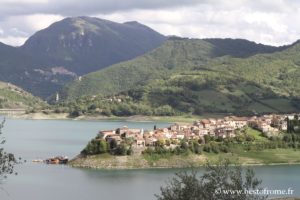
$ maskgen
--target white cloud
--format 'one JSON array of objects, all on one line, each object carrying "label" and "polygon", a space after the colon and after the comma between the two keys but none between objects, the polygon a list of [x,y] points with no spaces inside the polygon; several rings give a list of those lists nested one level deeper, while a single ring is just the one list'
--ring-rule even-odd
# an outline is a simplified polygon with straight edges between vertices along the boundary
[{"label": "white cloud", "polygon": [[63,19],[65,17],[58,15],[51,15],[39,14],[35,14],[33,15],[29,15],[24,17],[24,22],[35,31],[43,29],[47,27],[51,24],[55,22]]},{"label": "white cloud", "polygon": [[[279,6],[275,6],[270,10],[254,9],[248,4],[238,7],[234,7],[232,3],[226,3],[224,6],[218,5],[218,9],[214,6],[207,4],[201,4],[191,7],[185,7],[169,9],[151,10],[136,10],[97,15],[97,17],[106,18],[115,21],[123,22],[130,20],[135,20],[145,24],[166,35],[176,35],[184,37],[201,38],[211,38],[215,37],[224,38],[243,38],[265,44],[276,45],[290,44],[300,38],[300,28],[295,23],[300,17],[300,9],[295,10],[293,7],[294,13],[279,12]],[[239,5],[247,0],[239,0]],[[283,8],[283,10],[291,10],[287,8]]]},{"label": "white cloud", "polygon": [[[0,34],[2,38],[24,38],[28,37],[38,30],[42,29],[48,26],[52,23],[61,19],[65,16],[75,16],[82,15],[95,16],[119,22],[132,21],[138,21],[166,35],[176,35],[184,37],[203,38],[208,38],[217,37],[224,38],[228,37],[233,38],[243,38],[266,44],[279,45],[291,43],[300,38],[300,27],[296,23],[300,17],[300,0],[261,0],[257,1],[249,0],[166,0],[123,0],[119,2],[115,0],[37,0],[1,0],[0,15]],[[22,40],[18,39],[20,45]]]},{"label": "white cloud", "polygon": [[11,36],[1,37],[0,35],[0,42],[2,42],[8,45],[14,46],[18,46],[24,44],[25,40],[26,42],[27,37],[17,37]]},{"label": "white cloud", "polygon": [[0,37],[0,41],[7,44],[11,44],[15,46],[19,46],[23,44],[27,38],[37,31],[38,31],[47,27],[51,24],[64,18],[63,17],[58,15],[57,15],[35,14],[33,15],[28,15],[22,16],[24,15],[8,17],[0,23],[0,25],[2,32],[0,31],[0,35],[3,37]]}]

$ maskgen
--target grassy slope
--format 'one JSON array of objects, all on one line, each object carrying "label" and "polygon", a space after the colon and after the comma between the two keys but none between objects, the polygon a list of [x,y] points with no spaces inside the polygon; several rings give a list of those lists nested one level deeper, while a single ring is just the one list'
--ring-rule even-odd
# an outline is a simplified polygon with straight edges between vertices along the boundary
[{"label": "grassy slope", "polygon": [[8,83],[0,82],[0,108],[24,108],[32,107],[45,104],[43,101],[38,98],[33,96],[29,93],[25,91],[20,88]]},{"label": "grassy slope", "polygon": [[245,54],[240,58],[234,58],[230,56],[222,56],[230,54],[235,55],[232,49],[221,51],[221,49],[208,41],[199,40],[177,39],[173,39],[168,41],[162,46],[151,52],[133,60],[115,65],[103,70],[84,76],[82,80],[68,85],[64,91],[67,98],[71,99],[83,95],[109,95],[129,90],[135,90],[137,87],[142,88],[143,92],[142,98],[138,100],[145,104],[155,107],[163,105],[170,105],[177,110],[187,113],[220,112],[218,113],[247,112],[257,113],[276,112],[291,112],[299,109],[295,105],[291,100],[292,97],[300,97],[300,83],[299,79],[300,71],[300,61],[299,57],[300,51],[300,45],[295,45],[284,50],[270,54],[261,54],[249,57]]},{"label": "grassy slope", "polygon": [[[65,90],[67,98],[71,98],[83,95],[90,95],[99,94],[108,95],[131,89],[138,85],[143,85],[155,79],[162,79],[174,73],[175,70],[180,67],[188,68],[195,65],[201,65],[205,64],[210,56],[210,52],[213,50],[212,45],[201,40],[190,40],[184,44],[183,42],[174,40],[176,41],[167,41],[164,45],[149,53],[132,60],[111,66],[107,68],[87,75],[82,78],[82,81],[77,81],[69,84]],[[189,55],[189,59],[185,58]]]},{"label": "grassy slope", "polygon": [[[120,63],[109,67],[109,68],[95,72],[83,77],[83,81],[69,84],[68,90],[68,94],[70,97],[79,96],[83,94],[87,95],[91,95],[99,93],[106,94],[112,94],[132,88],[138,83],[146,83],[152,79],[164,77],[168,77],[175,72],[189,70],[197,66],[204,66],[213,58],[229,55],[235,57],[247,57],[258,52],[272,52],[283,49],[273,47],[255,44],[251,42],[242,40],[218,39],[209,40],[189,39],[184,39],[174,38],[168,40],[161,46],[151,52],[130,61]],[[227,48],[224,47],[225,44]]]}]

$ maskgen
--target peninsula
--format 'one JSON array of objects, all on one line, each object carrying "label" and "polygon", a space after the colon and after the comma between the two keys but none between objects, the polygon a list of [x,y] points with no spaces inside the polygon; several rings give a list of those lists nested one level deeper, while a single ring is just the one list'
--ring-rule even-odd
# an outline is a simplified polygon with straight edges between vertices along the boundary
[{"label": "peninsula", "polygon": [[157,128],[154,126],[153,130],[149,130],[121,127],[114,130],[101,130],[94,139],[92,139],[76,158],[70,161],[70,165],[75,167],[98,168],[112,169],[117,168],[125,169],[130,168],[167,168],[199,166],[203,165],[207,160],[216,161],[221,157],[227,157],[232,161],[247,165],[268,164],[289,164],[300,163],[300,126],[299,114],[288,114],[278,115],[273,114],[269,115],[246,117],[229,116],[222,118],[211,118],[198,120],[192,123],[186,124],[174,124],[166,128]]}]

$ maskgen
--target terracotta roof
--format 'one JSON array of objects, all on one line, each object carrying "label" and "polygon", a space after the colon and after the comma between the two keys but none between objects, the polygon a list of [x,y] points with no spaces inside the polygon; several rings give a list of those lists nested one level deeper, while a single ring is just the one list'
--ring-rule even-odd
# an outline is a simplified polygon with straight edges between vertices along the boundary
[{"label": "terracotta roof", "polygon": [[202,122],[200,123],[206,124],[210,124],[210,121],[206,119],[204,119],[200,121]]}]

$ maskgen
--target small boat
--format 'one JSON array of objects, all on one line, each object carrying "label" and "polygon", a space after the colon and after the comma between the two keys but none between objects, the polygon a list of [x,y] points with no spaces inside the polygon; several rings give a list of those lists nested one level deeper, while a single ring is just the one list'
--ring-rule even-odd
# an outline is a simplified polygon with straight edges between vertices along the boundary
[{"label": "small boat", "polygon": [[57,156],[55,157],[49,158],[44,161],[46,164],[67,164],[68,162],[68,157],[64,156]]}]

